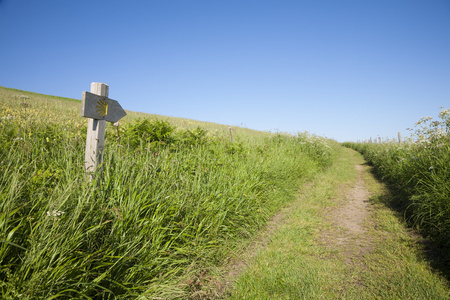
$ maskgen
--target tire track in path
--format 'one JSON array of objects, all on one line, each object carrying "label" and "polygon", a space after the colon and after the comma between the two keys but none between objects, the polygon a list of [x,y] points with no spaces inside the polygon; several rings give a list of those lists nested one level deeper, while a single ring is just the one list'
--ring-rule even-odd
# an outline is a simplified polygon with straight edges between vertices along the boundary
[{"label": "tire track in path", "polygon": [[325,219],[330,225],[329,229],[322,231],[320,240],[327,248],[335,250],[341,255],[346,264],[356,264],[361,265],[361,261],[372,249],[373,240],[367,234],[367,220],[370,215],[370,206],[368,205],[370,194],[363,179],[364,165],[357,164],[355,167],[358,175],[355,184],[349,190],[348,187],[340,187],[339,206],[331,209],[327,209]]}]

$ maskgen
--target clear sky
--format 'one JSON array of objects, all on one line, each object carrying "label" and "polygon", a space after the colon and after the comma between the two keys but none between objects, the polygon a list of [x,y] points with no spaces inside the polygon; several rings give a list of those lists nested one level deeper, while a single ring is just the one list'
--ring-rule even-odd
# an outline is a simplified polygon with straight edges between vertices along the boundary
[{"label": "clear sky", "polygon": [[306,131],[341,141],[360,140],[372,137],[395,138],[399,131],[406,137],[407,129],[424,116],[436,117],[441,107],[450,108],[450,0],[294,0],[137,0],[121,1],[77,0],[0,0],[0,86],[72,98],[81,99],[82,91],[90,91],[90,82],[104,82],[110,86],[110,98],[118,100],[124,109],[212,122],[260,130],[289,132]]}]

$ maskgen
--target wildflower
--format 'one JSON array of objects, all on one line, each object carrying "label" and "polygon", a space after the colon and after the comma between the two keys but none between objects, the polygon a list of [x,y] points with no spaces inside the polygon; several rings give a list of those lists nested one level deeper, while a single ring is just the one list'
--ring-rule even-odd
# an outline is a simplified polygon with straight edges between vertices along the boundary
[{"label": "wildflower", "polygon": [[423,123],[425,123],[430,120],[434,118],[427,116],[429,117],[423,117],[418,121],[414,124],[417,125],[419,125]]},{"label": "wildflower", "polygon": [[65,213],[65,212],[57,210],[52,210],[54,211],[47,211],[47,217],[58,217]]},{"label": "wildflower", "polygon": [[120,123],[118,122],[113,123],[114,126],[119,127]]},{"label": "wildflower", "polygon": [[15,138],[14,137],[14,141],[18,141],[25,140],[23,138],[19,137]]},{"label": "wildflower", "polygon": [[442,123],[439,121],[434,121],[433,120],[432,125],[437,127],[438,126]]},{"label": "wildflower", "polygon": [[439,117],[442,118],[443,118],[448,115],[450,114],[450,109],[446,109],[444,110],[443,110],[439,113]]}]

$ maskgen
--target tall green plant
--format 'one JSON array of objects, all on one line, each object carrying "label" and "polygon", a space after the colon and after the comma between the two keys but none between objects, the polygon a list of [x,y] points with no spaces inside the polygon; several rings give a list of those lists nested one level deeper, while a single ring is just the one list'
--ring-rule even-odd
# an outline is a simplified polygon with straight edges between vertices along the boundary
[{"label": "tall green plant", "polygon": [[355,144],[347,143],[346,145],[360,151],[370,163],[374,165],[376,172],[396,190],[398,203],[402,207],[411,223],[422,232],[426,233],[446,247],[450,246],[450,191],[449,187],[450,177],[450,113],[450,109],[440,111],[440,120],[436,121],[429,117],[423,118],[416,123],[416,128],[412,137],[407,143],[399,144],[394,143],[374,144]]}]

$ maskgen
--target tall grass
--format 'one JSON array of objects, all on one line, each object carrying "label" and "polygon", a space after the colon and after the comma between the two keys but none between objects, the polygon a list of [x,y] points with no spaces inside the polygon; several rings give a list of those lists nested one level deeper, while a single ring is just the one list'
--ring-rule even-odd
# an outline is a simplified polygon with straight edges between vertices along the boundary
[{"label": "tall grass", "polygon": [[293,199],[299,184],[332,164],[334,156],[330,141],[303,133],[296,136],[281,134],[269,134],[240,129],[233,133],[233,143],[227,136],[228,126],[221,130],[196,127],[182,128],[160,119],[133,118],[124,120],[117,131],[111,124],[108,128],[102,172],[90,183],[83,172],[86,121],[78,116],[77,102],[38,94],[2,89],[0,95],[1,115],[0,154],[0,293],[4,299],[67,298],[103,299],[147,297],[176,297],[186,295],[196,289],[195,285],[183,279],[222,261],[232,246],[257,231],[274,212]]},{"label": "tall grass", "polygon": [[396,191],[397,204],[404,210],[408,220],[417,228],[424,233],[428,234],[445,247],[450,247],[450,140],[449,136],[450,126],[450,120],[449,109],[440,112],[440,121],[434,121],[429,117],[423,118],[416,123],[416,129],[411,139],[405,143],[401,144],[394,143],[370,144],[364,144],[346,143],[345,145],[361,152],[369,163],[373,164],[375,171]]}]

